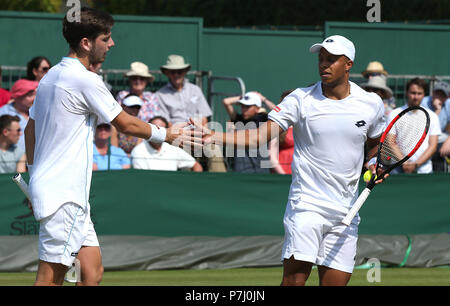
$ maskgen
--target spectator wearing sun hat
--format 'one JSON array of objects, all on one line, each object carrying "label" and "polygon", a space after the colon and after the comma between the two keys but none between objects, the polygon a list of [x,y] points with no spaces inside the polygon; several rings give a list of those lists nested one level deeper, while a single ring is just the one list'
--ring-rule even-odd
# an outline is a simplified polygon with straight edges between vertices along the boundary
[{"label": "spectator wearing sun hat", "polygon": [[161,106],[162,116],[168,119],[169,123],[184,122],[190,118],[200,120],[206,125],[208,117],[212,115],[212,111],[205,98],[201,89],[196,85],[189,82],[186,75],[191,68],[191,64],[185,62],[184,58],[179,55],[169,55],[166,64],[159,67],[163,73],[168,79],[168,83],[160,89],[157,93]]},{"label": "spectator wearing sun hat", "polygon": [[371,63],[370,61],[366,68],[362,73],[363,77],[367,79],[369,79],[374,76],[380,76],[384,78],[385,80],[388,76],[388,73],[384,68],[383,64],[381,62],[377,61],[372,61]]},{"label": "spectator wearing sun hat", "polygon": [[[168,79],[168,83],[156,92],[160,103],[161,111],[161,116],[165,117],[170,124],[181,122],[185,122],[191,118],[200,122],[205,126],[208,121],[208,117],[212,116],[212,111],[200,87],[194,84],[190,83],[186,76],[188,72],[191,68],[191,64],[185,62],[184,56],[172,54],[168,56],[166,63],[159,68]],[[208,171],[213,172],[225,172],[226,170],[223,160],[221,148],[214,145],[204,146],[204,150],[211,150],[206,155],[212,157],[207,160],[208,166]]]},{"label": "spectator wearing sun hat", "polygon": [[143,103],[141,108],[137,117],[142,120],[146,122],[150,119],[160,114],[160,104],[156,95],[150,91],[146,90],[148,83],[154,81],[154,76],[150,73],[147,65],[141,62],[136,61],[136,62],[131,63],[129,71],[124,74],[129,79],[129,89],[120,91],[116,96],[116,100],[121,104],[126,96],[131,93],[137,95],[142,99]]},{"label": "spectator wearing sun hat", "polygon": [[[11,98],[14,102],[7,104],[0,108],[0,116],[5,114],[14,116],[18,116],[20,119],[20,127],[22,131],[24,131],[29,119],[29,110],[33,104],[36,94],[36,90],[38,86],[39,82],[24,79],[20,79],[14,83],[11,89]],[[25,150],[24,134],[22,134],[17,145],[22,149]]]},{"label": "spectator wearing sun hat", "polygon": [[375,75],[377,76],[372,76],[368,81],[367,83],[364,83],[360,85],[362,88],[369,92],[374,92],[378,94],[383,101],[384,102],[385,110],[385,116],[387,117],[390,112],[394,109],[391,105],[390,102],[393,96],[393,92],[386,84],[385,78],[381,77],[383,76]]}]

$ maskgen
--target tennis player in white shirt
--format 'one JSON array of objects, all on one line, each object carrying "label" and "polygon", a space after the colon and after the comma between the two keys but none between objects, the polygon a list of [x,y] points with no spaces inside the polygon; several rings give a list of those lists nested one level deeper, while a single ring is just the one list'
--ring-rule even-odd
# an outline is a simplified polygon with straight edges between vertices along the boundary
[{"label": "tennis player in white shirt", "polygon": [[61,285],[68,268],[74,263],[75,259],[79,260],[81,276],[78,285],[97,285],[101,281],[103,270],[100,248],[90,215],[89,195],[91,182],[93,159],[93,138],[98,120],[112,123],[118,131],[158,143],[178,141],[189,144],[197,138],[189,136],[192,132],[184,128],[189,122],[166,130],[144,122],[124,112],[106,87],[98,75],[88,70],[89,65],[104,62],[107,53],[114,44],[110,34],[114,21],[109,14],[89,8],[81,9],[80,22],[69,22],[65,16],[63,23],[63,34],[70,47],[68,55],[50,70],[40,82],[35,101],[30,111],[30,119],[25,130],[27,159],[29,164],[30,176],[29,190],[32,198],[32,206],[35,218],[40,222],[39,245],[39,262],[35,285]]},{"label": "tennis player in white shirt", "polygon": [[206,131],[210,136],[205,138],[205,142],[213,142],[222,144],[244,146],[258,146],[268,141],[293,125],[295,150],[292,167],[293,177],[284,218],[285,236],[282,254],[284,268],[282,280],[282,285],[304,285],[310,274],[313,264],[317,265],[321,285],[346,285],[351,277],[356,253],[359,216],[356,216],[349,227],[340,223],[358,196],[358,185],[364,159],[364,146],[367,142],[370,157],[375,154],[384,125],[384,108],[382,100],[375,94],[366,92],[354,83],[349,81],[349,72],[352,67],[355,55],[354,43],[342,36],[334,35],[311,47],[309,52],[318,53],[318,67],[321,80],[310,87],[296,89],[268,114],[269,120],[260,127],[257,134],[246,131],[239,131],[231,133],[217,133]]}]

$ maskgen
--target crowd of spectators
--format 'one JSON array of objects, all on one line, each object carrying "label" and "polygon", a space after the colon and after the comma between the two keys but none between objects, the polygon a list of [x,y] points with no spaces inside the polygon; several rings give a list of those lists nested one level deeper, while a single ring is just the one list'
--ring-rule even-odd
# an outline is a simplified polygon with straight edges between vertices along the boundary
[{"label": "crowd of spectators", "polygon": [[[94,170],[116,170],[132,168],[136,169],[173,171],[181,170],[196,171],[223,172],[291,174],[291,167],[294,145],[292,127],[263,148],[253,149],[234,148],[233,154],[229,154],[228,149],[212,144],[204,148],[205,155],[202,158],[166,143],[155,145],[139,138],[123,135],[107,122],[100,122],[97,126],[94,139]],[[172,54],[167,57],[166,63],[160,66],[160,71],[167,79],[167,83],[154,93],[147,88],[155,79],[146,64],[138,61],[132,62],[129,70],[124,75],[128,82],[128,88],[117,92],[116,99],[126,112],[143,120],[164,127],[192,118],[206,126],[213,112],[200,87],[190,82],[187,75],[192,65],[186,62],[183,56]],[[425,156],[415,156],[398,171],[405,172],[429,173],[447,171],[450,158],[450,85],[442,79],[429,84],[418,78],[409,80],[405,89],[405,105],[398,107],[394,91],[388,85],[389,75],[381,62],[375,61],[368,63],[367,68],[361,73],[364,79],[359,85],[367,91],[377,93],[385,104],[385,119],[390,120],[390,114],[409,105],[420,105],[428,110],[432,119],[432,128],[424,148]],[[26,168],[24,138],[23,133],[29,117],[28,111],[33,103],[39,82],[51,68],[51,61],[43,56],[36,56],[27,63],[26,76],[14,82],[10,89],[0,88],[0,173],[25,172]],[[224,109],[228,115],[227,129],[255,129],[262,123],[268,120],[266,115],[277,106],[258,91],[250,91],[241,96],[227,96],[222,100]],[[282,92],[279,102],[293,91],[287,90]],[[101,64],[88,70],[96,73],[101,69]],[[433,86],[432,90],[428,92],[428,86]],[[114,90],[108,83],[108,89]],[[0,67],[0,81],[2,71]]]}]

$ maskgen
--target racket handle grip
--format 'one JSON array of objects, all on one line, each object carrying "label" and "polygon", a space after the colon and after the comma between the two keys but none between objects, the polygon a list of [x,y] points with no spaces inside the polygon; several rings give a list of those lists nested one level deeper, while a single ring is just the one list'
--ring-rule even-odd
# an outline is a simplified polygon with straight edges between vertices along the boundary
[{"label": "racket handle grip", "polygon": [[348,226],[356,215],[364,203],[371,192],[371,189],[367,188],[365,188],[359,196],[356,202],[354,203],[352,207],[342,221],[342,223]]},{"label": "racket handle grip", "polygon": [[18,186],[30,201],[31,201],[31,198],[28,191],[28,186],[27,184],[21,175],[18,172],[12,179]]}]

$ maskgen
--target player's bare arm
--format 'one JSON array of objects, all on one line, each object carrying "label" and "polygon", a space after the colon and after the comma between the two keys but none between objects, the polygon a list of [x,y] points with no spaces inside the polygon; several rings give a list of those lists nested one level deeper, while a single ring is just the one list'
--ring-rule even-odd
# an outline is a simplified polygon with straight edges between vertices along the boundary
[{"label": "player's bare arm", "polygon": [[[367,148],[368,150],[367,155],[369,160],[375,157],[376,157],[379,143],[381,138],[381,136],[377,138],[368,138],[367,141]],[[390,174],[386,174],[383,178],[375,181],[375,185],[383,182],[389,175]],[[371,170],[372,174],[375,174],[375,165],[370,165],[368,170]],[[378,174],[377,175],[381,173],[383,171],[380,169]]]},{"label": "player's bare arm", "polygon": [[[262,145],[266,144],[274,138],[280,135],[284,130],[275,122],[271,120],[266,121],[258,129],[242,130],[235,131],[226,133],[217,132],[203,129],[203,133],[207,136],[204,137],[204,144],[215,143],[221,145],[225,145],[237,147],[256,148]],[[197,122],[196,124],[197,128],[198,126]]]},{"label": "player's bare arm", "polygon": [[34,120],[30,118],[28,122],[24,132],[25,133],[25,137],[26,157],[27,163],[32,166],[34,159],[35,138],[35,122]]}]

